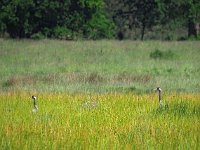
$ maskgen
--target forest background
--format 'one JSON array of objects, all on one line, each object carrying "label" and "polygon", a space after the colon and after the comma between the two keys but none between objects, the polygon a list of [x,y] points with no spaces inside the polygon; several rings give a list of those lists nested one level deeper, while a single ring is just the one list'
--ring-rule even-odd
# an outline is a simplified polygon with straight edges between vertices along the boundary
[{"label": "forest background", "polygon": [[41,39],[47,38],[73,40],[84,39],[111,39],[154,40],[177,40],[200,39],[199,31],[200,13],[200,0],[0,0],[0,37],[23,38]]}]

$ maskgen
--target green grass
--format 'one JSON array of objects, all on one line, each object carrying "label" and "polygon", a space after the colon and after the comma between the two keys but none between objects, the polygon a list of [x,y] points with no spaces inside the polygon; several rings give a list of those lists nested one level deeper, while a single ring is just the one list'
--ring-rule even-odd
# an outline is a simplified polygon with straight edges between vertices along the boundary
[{"label": "green grass", "polygon": [[[48,40],[35,41],[31,40],[12,40],[0,39],[0,115],[0,149],[4,150],[11,149],[199,149],[200,145],[200,63],[200,42],[190,41],[185,42],[135,41],[70,41]],[[163,95],[164,107],[160,110],[157,98],[157,94],[151,90],[159,85],[163,90]],[[36,114],[32,112],[33,107],[31,97],[34,93],[37,97],[37,103],[39,110]]]},{"label": "green grass", "polygon": [[[193,92],[200,92],[200,50],[199,52],[200,42],[195,41],[179,42],[171,42],[149,41],[142,42],[136,41],[69,41],[47,40],[38,41],[26,40],[8,40],[0,39],[0,63],[1,67],[0,74],[0,87],[1,91],[20,90],[33,91],[72,92],[127,92],[146,93],[150,92],[152,88],[159,86],[168,91]],[[162,53],[162,58],[156,59],[150,55],[157,50]]]},{"label": "green grass", "polygon": [[[71,95],[67,94],[47,94],[37,93],[38,96],[37,103],[39,109],[38,113],[32,113],[32,101],[27,93],[9,93],[0,96],[1,101],[0,110],[0,147],[2,150],[13,149],[184,149],[199,149],[200,143],[200,95],[180,95],[175,93],[170,95],[164,95],[165,102],[169,106],[164,109],[160,109],[157,100],[157,96],[151,94],[147,95],[115,94],[94,94],[90,95],[82,94]],[[88,105],[95,102],[95,107],[85,107],[86,101]]]}]

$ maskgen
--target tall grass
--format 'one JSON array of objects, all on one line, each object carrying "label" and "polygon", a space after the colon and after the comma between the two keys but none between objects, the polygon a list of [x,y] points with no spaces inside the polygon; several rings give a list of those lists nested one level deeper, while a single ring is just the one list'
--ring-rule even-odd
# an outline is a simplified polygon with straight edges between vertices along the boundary
[{"label": "tall grass", "polygon": [[[149,93],[151,88],[158,86],[160,86],[169,91],[186,92],[199,92],[200,86],[200,50],[199,52],[200,43],[195,41],[183,42],[171,42],[149,41],[142,42],[136,41],[79,41],[69,41],[47,40],[38,41],[26,40],[10,40],[0,39],[0,63],[1,67],[0,72],[0,91],[17,91],[21,90],[32,91],[72,92],[70,93],[78,92],[123,92],[127,93],[131,92],[140,93]],[[156,50],[161,53],[162,56],[158,59],[151,56]]]},{"label": "tall grass", "polygon": [[[183,94],[181,95],[174,93],[164,95],[165,102],[169,106],[165,109],[159,109],[157,95],[151,94],[145,95],[119,94],[115,93],[111,94],[65,94],[37,93],[37,104],[39,108],[38,114],[32,112],[33,105],[29,93],[7,93],[0,96],[1,101],[0,110],[0,148],[2,149],[198,149],[200,145],[199,138],[200,140],[200,96],[197,94]],[[94,102],[95,106],[89,106]],[[86,104],[90,107],[85,107]]]},{"label": "tall grass", "polygon": [[[132,41],[71,41],[45,40],[40,41],[24,40],[10,40],[0,39],[0,121],[0,149],[116,149],[199,149],[200,145],[200,94],[200,50],[199,52],[200,43],[192,41],[188,42],[170,42],[148,41],[144,42]],[[152,94],[152,89],[157,86],[161,86],[164,91],[163,100],[165,104],[161,110],[159,106],[156,93]],[[34,93],[37,97],[37,103],[39,110],[37,113],[32,112],[33,104],[31,97]]]}]

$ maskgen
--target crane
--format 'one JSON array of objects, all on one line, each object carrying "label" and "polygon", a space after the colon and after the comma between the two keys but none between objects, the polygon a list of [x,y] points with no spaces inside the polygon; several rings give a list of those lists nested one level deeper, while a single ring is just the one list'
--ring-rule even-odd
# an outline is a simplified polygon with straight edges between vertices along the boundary
[{"label": "crane", "polygon": [[38,112],[38,108],[36,104],[36,96],[33,95],[32,97],[34,105],[33,113],[34,112]]},{"label": "crane", "polygon": [[157,91],[158,91],[158,96],[160,107],[161,109],[163,107],[162,98],[161,100],[161,95],[162,89],[159,87],[158,87],[154,90]]}]

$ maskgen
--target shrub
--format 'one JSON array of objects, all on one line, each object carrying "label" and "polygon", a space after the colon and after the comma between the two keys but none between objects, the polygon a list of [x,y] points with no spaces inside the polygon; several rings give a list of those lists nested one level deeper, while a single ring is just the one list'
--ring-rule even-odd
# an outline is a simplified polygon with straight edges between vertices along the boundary
[{"label": "shrub", "polygon": [[73,39],[73,32],[65,27],[61,27],[60,26],[56,27],[53,31],[53,34],[55,38],[61,39],[65,39],[69,40]]},{"label": "shrub", "polygon": [[191,36],[187,39],[192,41],[196,40],[200,40],[200,34],[196,35],[198,36]]},{"label": "shrub", "polygon": [[169,41],[175,40],[174,39],[174,35],[172,34],[168,34],[164,39],[164,40]]},{"label": "shrub", "polygon": [[150,53],[150,58],[157,59],[159,59],[163,57],[163,52],[159,51],[161,50],[156,49],[155,51]]},{"label": "shrub", "polygon": [[150,53],[150,58],[157,59],[172,59],[174,57],[174,53],[170,50],[169,50],[165,52],[161,51],[158,49],[156,49],[156,50]]},{"label": "shrub", "polygon": [[103,13],[98,13],[94,14],[92,18],[87,24],[84,28],[84,32],[86,37],[90,39],[96,39],[109,38],[113,38],[114,36],[114,29],[115,27],[113,23],[108,19],[106,17]]},{"label": "shrub", "polygon": [[37,40],[44,39],[45,37],[41,32],[37,32],[39,33],[36,33],[32,35],[31,36],[32,39]]},{"label": "shrub", "polygon": [[178,38],[178,41],[186,41],[187,39],[187,37],[182,36]]}]

